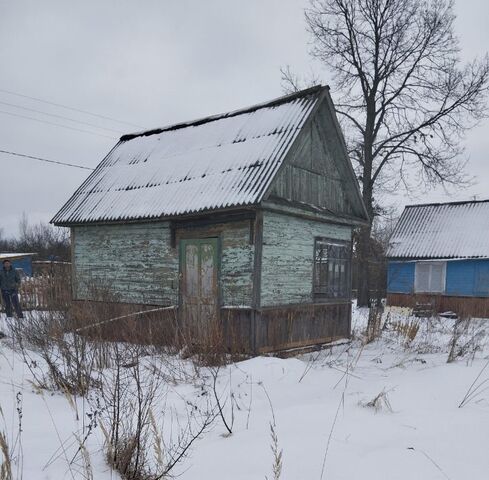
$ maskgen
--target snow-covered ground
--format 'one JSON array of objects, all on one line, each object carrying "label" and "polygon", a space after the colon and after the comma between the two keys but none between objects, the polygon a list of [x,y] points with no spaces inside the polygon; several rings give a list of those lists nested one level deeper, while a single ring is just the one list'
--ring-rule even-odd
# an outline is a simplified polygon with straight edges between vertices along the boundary
[{"label": "snow-covered ground", "polygon": [[[389,322],[380,339],[366,345],[361,341],[368,315],[366,310],[354,309],[353,325],[355,340],[351,343],[293,358],[259,357],[228,365],[219,371],[217,389],[228,424],[234,415],[232,435],[226,435],[226,427],[219,416],[190,449],[190,455],[172,471],[185,480],[240,480],[273,478],[270,424],[275,425],[279,449],[283,450],[282,480],[324,479],[397,480],[429,479],[481,480],[489,478],[489,365],[489,321],[472,321],[460,338],[454,351],[463,353],[454,362],[446,363],[451,346],[454,321],[445,319],[419,319],[419,330],[412,343],[407,340],[408,325],[418,324],[404,310],[394,309],[384,314]],[[96,408],[93,394],[89,400],[35,388],[31,372],[18,351],[13,351],[11,339],[0,340],[0,403],[3,413],[0,430],[5,432],[14,455],[13,478],[36,479],[88,478],[77,449],[88,431],[90,416]],[[155,356],[144,360],[148,364],[171,370],[172,379],[164,385],[165,395],[157,407],[184,423],[190,406],[213,405],[212,371],[206,368],[194,369],[189,362]],[[97,427],[88,436],[86,443],[94,479],[120,479],[105,463],[102,431]],[[42,368],[42,361],[33,352],[34,368]],[[459,407],[474,381],[473,394]],[[176,420],[165,429],[179,428]],[[22,416],[19,437],[19,410]]]}]

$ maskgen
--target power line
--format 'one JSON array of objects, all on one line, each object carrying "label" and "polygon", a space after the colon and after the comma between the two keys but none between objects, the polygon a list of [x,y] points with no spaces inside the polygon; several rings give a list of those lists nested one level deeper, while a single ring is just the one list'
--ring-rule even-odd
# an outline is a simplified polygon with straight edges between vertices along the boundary
[{"label": "power line", "polygon": [[0,89],[0,93],[1,92],[16,96],[33,100],[47,104],[56,106],[62,108],[97,117],[104,119],[142,129],[145,128],[139,125],[124,121],[115,119],[115,118],[95,113],[61,104],[45,100],[35,97],[22,94],[8,90],[4,89]]},{"label": "power line", "polygon": [[8,102],[0,101],[0,104],[28,111],[33,112],[52,117],[66,120],[88,126],[120,134],[126,133],[121,131],[113,129],[82,121],[61,115],[45,112],[40,110],[34,109],[19,105],[13,104]]},{"label": "power line", "polygon": [[35,156],[27,155],[15,152],[3,150],[0,150],[0,153],[21,157],[32,159],[44,162],[61,165],[66,166],[93,171],[94,170],[93,168],[80,165],[74,164],[58,161],[47,159]]},{"label": "power line", "polygon": [[95,132],[65,125],[57,123],[39,119],[32,117],[11,112],[0,110],[0,113],[12,116],[31,120],[46,124],[52,125],[63,128],[81,132],[90,134],[102,137],[109,138],[113,140],[116,138],[114,137]]}]

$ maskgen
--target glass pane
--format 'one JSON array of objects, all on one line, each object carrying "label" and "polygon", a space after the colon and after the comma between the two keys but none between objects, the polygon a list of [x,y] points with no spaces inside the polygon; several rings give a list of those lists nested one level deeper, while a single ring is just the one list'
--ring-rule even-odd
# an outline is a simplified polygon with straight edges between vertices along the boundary
[{"label": "glass pane", "polygon": [[185,255],[186,261],[185,268],[186,294],[190,296],[198,296],[198,245],[188,244],[185,248]]},{"label": "glass pane", "polygon": [[349,244],[340,244],[323,240],[316,240],[315,256],[314,257],[315,265],[314,292],[325,298],[347,297],[349,293],[349,280],[350,256],[351,250]]},{"label": "glass pane", "polygon": [[443,276],[444,268],[444,263],[435,263],[431,265],[430,292],[444,292]]},{"label": "glass pane", "polygon": [[415,290],[418,292],[429,292],[430,276],[430,265],[426,263],[417,263],[415,269]]}]

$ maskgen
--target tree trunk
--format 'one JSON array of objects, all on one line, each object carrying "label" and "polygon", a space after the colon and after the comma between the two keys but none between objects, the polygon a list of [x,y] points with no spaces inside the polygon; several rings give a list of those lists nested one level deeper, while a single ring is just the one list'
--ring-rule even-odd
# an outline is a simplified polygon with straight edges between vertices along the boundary
[{"label": "tree trunk", "polygon": [[366,227],[362,227],[360,233],[358,241],[358,274],[357,283],[358,287],[357,300],[357,306],[364,307],[369,306],[370,296],[370,280],[369,263],[370,243],[371,227],[370,225]]},{"label": "tree trunk", "polygon": [[361,228],[359,237],[358,248],[358,283],[357,306],[363,307],[370,306],[370,272],[369,268],[371,227],[373,219],[373,186],[372,179],[373,157],[374,128],[375,110],[375,104],[374,97],[372,96],[367,99],[367,118],[364,136],[364,143],[363,147],[364,163],[362,175],[362,195],[365,207],[369,216],[369,225]]}]

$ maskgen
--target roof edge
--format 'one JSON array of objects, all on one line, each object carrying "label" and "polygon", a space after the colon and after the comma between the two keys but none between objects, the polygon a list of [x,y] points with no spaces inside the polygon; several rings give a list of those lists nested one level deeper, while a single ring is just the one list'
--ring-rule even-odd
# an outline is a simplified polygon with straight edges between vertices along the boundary
[{"label": "roof edge", "polygon": [[417,261],[437,261],[435,260],[444,261],[456,261],[479,260],[489,260],[489,256],[485,255],[473,256],[420,256],[414,256],[410,257],[402,256],[389,256],[387,253],[386,258],[389,261],[407,262],[410,261],[412,262]]},{"label": "roof edge", "polygon": [[169,125],[165,127],[148,130],[124,135],[120,137],[120,141],[127,141],[138,137],[149,136],[167,131],[177,130],[191,126],[197,126],[224,118],[228,118],[255,111],[260,109],[278,105],[289,102],[298,98],[304,97],[315,93],[319,93],[324,90],[329,90],[329,86],[325,85],[317,85],[312,87],[289,94],[261,103],[228,112],[213,115],[194,120]]},{"label": "roof edge", "polygon": [[482,200],[471,200],[459,201],[449,202],[433,203],[417,204],[405,205],[404,209],[411,208],[424,207],[435,206],[456,205],[472,204],[485,203],[489,202],[489,199],[486,199]]}]

